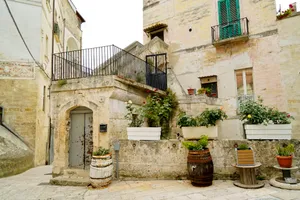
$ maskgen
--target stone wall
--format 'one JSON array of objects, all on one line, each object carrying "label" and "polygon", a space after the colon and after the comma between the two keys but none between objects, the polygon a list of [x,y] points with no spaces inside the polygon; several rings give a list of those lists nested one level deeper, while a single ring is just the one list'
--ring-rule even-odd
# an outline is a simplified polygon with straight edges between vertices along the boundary
[{"label": "stone wall", "polygon": [[4,109],[4,122],[11,128],[19,134],[30,144],[31,148],[34,148],[35,144],[36,122],[36,116],[37,94],[37,86],[35,80],[22,80],[4,79],[0,79],[0,104]]},{"label": "stone wall", "polygon": [[26,145],[18,138],[11,133],[2,126],[0,126],[0,178],[3,177],[9,176],[21,173],[32,167],[33,167],[34,162],[34,155],[30,148]]},{"label": "stone wall", "polygon": [[[186,179],[187,175],[187,155],[188,151],[182,146],[181,142],[177,140],[153,141],[140,141],[120,140],[121,145],[119,155],[119,171],[120,179],[125,180],[158,179]],[[269,179],[281,174],[280,170],[276,170],[272,167],[277,164],[275,146],[288,141],[258,141],[236,140],[214,140],[209,142],[209,146],[214,165],[214,179],[234,179],[238,177],[238,171],[232,166],[236,161],[234,146],[235,144],[248,143],[254,150],[256,162],[259,162],[263,165],[257,170],[256,174]],[[292,141],[296,150],[293,165],[300,167],[300,143],[297,139]],[[298,169],[295,173],[296,177],[300,177],[300,171]],[[116,159],[114,163],[116,170]]]},{"label": "stone wall", "polygon": [[284,87],[284,93],[286,97],[288,111],[296,118],[293,122],[293,134],[296,138],[300,138],[300,84],[300,70],[299,66],[300,54],[300,24],[296,22],[298,22],[300,18],[300,13],[298,13],[295,16],[278,21],[278,39],[279,45],[281,49],[278,55],[278,59],[280,64],[280,72],[282,83]]},{"label": "stone wall", "polygon": [[[54,82],[51,89],[52,119],[52,124],[54,128],[54,155],[53,172],[55,176],[63,173],[63,171],[69,167],[69,141],[70,119],[70,112],[77,107],[83,106],[93,111],[93,146],[95,151],[100,146],[107,148],[115,139],[127,139],[126,127],[128,126],[128,122],[124,117],[126,113],[126,101],[131,100],[136,105],[141,105],[148,93],[146,91],[150,91],[155,89],[148,86],[115,76],[106,76],[102,77],[93,77],[69,80],[67,81],[65,85],[59,85],[59,82]],[[100,132],[99,127],[100,124],[107,124],[107,132]]]},{"label": "stone wall", "polygon": [[[276,8],[274,0],[266,1],[254,1],[250,0],[240,1],[240,18],[248,17],[249,23],[249,40],[230,43],[215,47],[211,40],[211,26],[218,25],[218,10],[217,1],[194,1],[165,0],[149,1],[144,0],[144,29],[158,23],[163,23],[169,25],[163,34],[168,47],[168,87],[175,91],[181,100],[181,108],[192,114],[200,114],[203,103],[199,102],[198,97],[191,98],[187,94],[187,88],[201,88],[199,77],[217,75],[218,100],[204,107],[221,106],[228,115],[230,120],[224,128],[231,133],[230,137],[221,137],[228,139],[237,139],[243,137],[243,132],[241,128],[241,122],[237,119],[238,97],[236,75],[236,70],[251,68],[253,72],[253,84],[254,98],[262,97],[266,105],[291,113],[296,118],[293,122],[293,139],[300,138],[299,132],[300,128],[299,123],[299,103],[300,95],[297,89],[299,84],[299,72],[297,64],[299,60],[299,28],[296,22],[300,18],[299,14],[283,20],[276,20]],[[149,42],[150,37],[144,33],[144,43]]]}]

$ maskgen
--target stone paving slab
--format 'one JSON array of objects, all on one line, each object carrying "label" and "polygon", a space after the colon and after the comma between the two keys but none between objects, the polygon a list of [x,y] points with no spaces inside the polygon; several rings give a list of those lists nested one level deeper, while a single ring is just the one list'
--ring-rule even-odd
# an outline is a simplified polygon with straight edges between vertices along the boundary
[{"label": "stone paving slab", "polygon": [[300,191],[294,191],[281,189],[273,187],[265,180],[265,187],[260,189],[245,189],[234,186],[232,181],[224,181],[220,180],[214,181],[212,186],[200,188],[192,186],[189,181],[185,180],[172,181],[166,180],[140,181],[114,181],[109,187],[101,189],[94,189],[87,187],[57,186],[48,184],[51,177],[51,166],[42,166],[30,170],[20,175],[0,179],[0,200],[72,200],[94,200],[98,199],[109,200],[191,200],[300,200]]}]

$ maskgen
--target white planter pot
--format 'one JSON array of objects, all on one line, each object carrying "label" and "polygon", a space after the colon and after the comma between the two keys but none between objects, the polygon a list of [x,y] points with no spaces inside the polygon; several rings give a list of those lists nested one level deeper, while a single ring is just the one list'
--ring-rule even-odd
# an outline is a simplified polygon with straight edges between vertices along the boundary
[{"label": "white planter pot", "polygon": [[218,128],[219,127],[215,126],[208,127],[202,126],[198,127],[182,127],[182,132],[184,139],[198,139],[203,135],[209,135],[207,136],[211,139],[218,138]]},{"label": "white planter pot", "polygon": [[286,139],[290,140],[291,138],[292,132],[291,134],[292,126],[291,124],[280,124],[278,125],[266,125],[268,126],[262,125],[245,125],[246,138],[249,139]]},{"label": "white planter pot", "polygon": [[92,159],[90,167],[90,178],[95,179],[104,179],[108,178],[112,176],[113,170],[112,159],[111,154],[107,154],[109,155],[99,156],[93,156]]},{"label": "white planter pot", "polygon": [[127,129],[128,139],[131,140],[160,140],[161,132],[161,127],[128,127]]},{"label": "white planter pot", "polygon": [[90,178],[97,179],[104,179],[112,176],[113,170],[113,165],[109,165],[109,166],[99,168],[97,167],[90,166]]}]

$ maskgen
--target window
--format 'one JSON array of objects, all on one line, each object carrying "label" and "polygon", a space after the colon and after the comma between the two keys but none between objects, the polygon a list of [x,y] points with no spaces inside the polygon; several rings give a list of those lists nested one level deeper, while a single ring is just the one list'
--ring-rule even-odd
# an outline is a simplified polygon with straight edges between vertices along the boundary
[{"label": "window", "polygon": [[220,39],[224,39],[233,37],[241,35],[241,30],[240,15],[239,0],[219,0],[218,3],[219,22],[220,26]]},{"label": "window", "polygon": [[46,86],[44,86],[43,89],[43,99],[42,110],[45,111],[46,97]]},{"label": "window", "polygon": [[48,53],[49,47],[49,40],[47,35],[46,34],[45,45],[45,57],[48,58],[48,56],[49,54],[48,55],[49,51]]},{"label": "window", "polygon": [[254,95],[253,84],[253,75],[252,68],[248,69],[244,69],[235,71],[236,77],[237,91],[237,95],[239,104],[243,101],[249,99],[253,99]]},{"label": "window", "polygon": [[207,89],[207,93],[206,91],[207,96],[211,97],[218,98],[217,81],[217,76],[215,75],[210,76],[200,77],[201,84],[201,88],[203,88]]},{"label": "window", "polygon": [[0,124],[1,126],[4,119],[3,116],[4,115],[4,111],[3,107],[0,106]]},{"label": "window", "polygon": [[151,37],[151,40],[155,38],[156,37],[157,37],[164,41],[164,30],[162,30],[152,33],[150,33]]}]

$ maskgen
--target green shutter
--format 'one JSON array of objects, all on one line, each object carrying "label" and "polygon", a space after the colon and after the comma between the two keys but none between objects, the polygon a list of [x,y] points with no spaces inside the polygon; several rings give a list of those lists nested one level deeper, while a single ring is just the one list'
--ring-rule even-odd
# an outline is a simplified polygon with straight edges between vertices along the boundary
[{"label": "green shutter", "polygon": [[224,39],[241,35],[241,30],[240,19],[239,0],[219,0],[218,3],[219,20],[220,28],[220,39]]}]

